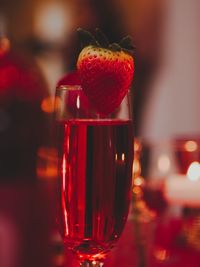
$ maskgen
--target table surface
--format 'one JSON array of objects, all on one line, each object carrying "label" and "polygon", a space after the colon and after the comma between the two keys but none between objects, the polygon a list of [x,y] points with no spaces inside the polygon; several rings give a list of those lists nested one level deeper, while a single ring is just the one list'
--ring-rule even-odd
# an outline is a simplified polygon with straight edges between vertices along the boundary
[{"label": "table surface", "polygon": [[[0,266],[3,267],[50,267],[79,266],[71,252],[64,251],[62,241],[57,231],[56,225],[54,219],[54,183],[44,183],[40,186],[33,184],[16,184],[11,183],[7,184],[1,184],[0,189]],[[123,233],[117,245],[108,256],[105,262],[105,267],[123,266],[124,267],[161,267],[159,266],[172,267],[178,266],[187,267],[200,267],[200,215],[196,214],[190,214],[185,211],[174,212],[172,208],[166,207],[163,212],[154,217],[149,217],[142,213],[138,216],[130,215]]]}]

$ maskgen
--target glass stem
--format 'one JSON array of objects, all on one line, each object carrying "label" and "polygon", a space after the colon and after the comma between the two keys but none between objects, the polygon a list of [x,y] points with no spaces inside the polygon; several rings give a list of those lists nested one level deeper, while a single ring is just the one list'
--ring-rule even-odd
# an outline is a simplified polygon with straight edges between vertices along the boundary
[{"label": "glass stem", "polygon": [[80,267],[103,267],[103,263],[98,261],[88,261],[86,260],[80,263]]}]

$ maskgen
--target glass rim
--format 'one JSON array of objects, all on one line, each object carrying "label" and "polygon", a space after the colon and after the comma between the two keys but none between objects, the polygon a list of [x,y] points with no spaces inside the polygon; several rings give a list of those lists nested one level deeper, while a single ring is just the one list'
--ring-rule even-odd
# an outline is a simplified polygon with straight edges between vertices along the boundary
[{"label": "glass rim", "polygon": [[77,84],[73,85],[67,84],[65,85],[58,85],[56,88],[56,90],[67,90],[65,91],[70,90],[82,90],[82,86]]},{"label": "glass rim", "polygon": [[[83,90],[82,86],[79,84],[69,85],[71,84],[64,84],[62,85],[58,85],[56,88],[56,90]],[[127,94],[132,93],[131,87],[130,87],[127,92]]]}]

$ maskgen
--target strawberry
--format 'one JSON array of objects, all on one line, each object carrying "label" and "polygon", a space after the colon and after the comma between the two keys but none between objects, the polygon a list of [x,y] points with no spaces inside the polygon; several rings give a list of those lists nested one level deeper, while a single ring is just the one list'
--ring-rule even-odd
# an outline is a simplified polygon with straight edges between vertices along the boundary
[{"label": "strawberry", "polygon": [[[97,40],[88,32],[79,29],[80,36],[85,40],[86,45],[80,53],[77,62],[77,68],[81,82],[82,87],[84,91],[91,103],[98,112],[104,115],[106,115],[114,111],[120,104],[130,88],[133,79],[134,71],[134,62],[133,57],[130,53],[129,49],[132,49],[130,37],[123,38],[119,46],[117,43],[109,45],[106,38],[100,30],[96,30]],[[88,38],[89,42],[87,42]]]}]

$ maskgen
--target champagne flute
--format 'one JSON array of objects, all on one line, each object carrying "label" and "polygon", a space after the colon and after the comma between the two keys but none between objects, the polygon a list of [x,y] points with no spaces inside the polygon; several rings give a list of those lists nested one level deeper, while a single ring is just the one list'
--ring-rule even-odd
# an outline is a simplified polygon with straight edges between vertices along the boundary
[{"label": "champagne flute", "polygon": [[131,197],[133,150],[133,141],[130,94],[126,95],[121,104],[113,113],[106,116],[102,116],[93,109],[83,92],[81,86],[67,85],[65,86],[59,86],[56,90],[55,120],[56,122],[56,138],[58,154],[59,213],[58,217],[59,227],[65,246],[75,253],[80,263],[80,266],[87,267],[98,267],[102,266],[107,253],[113,248],[120,236],[126,223]]}]

